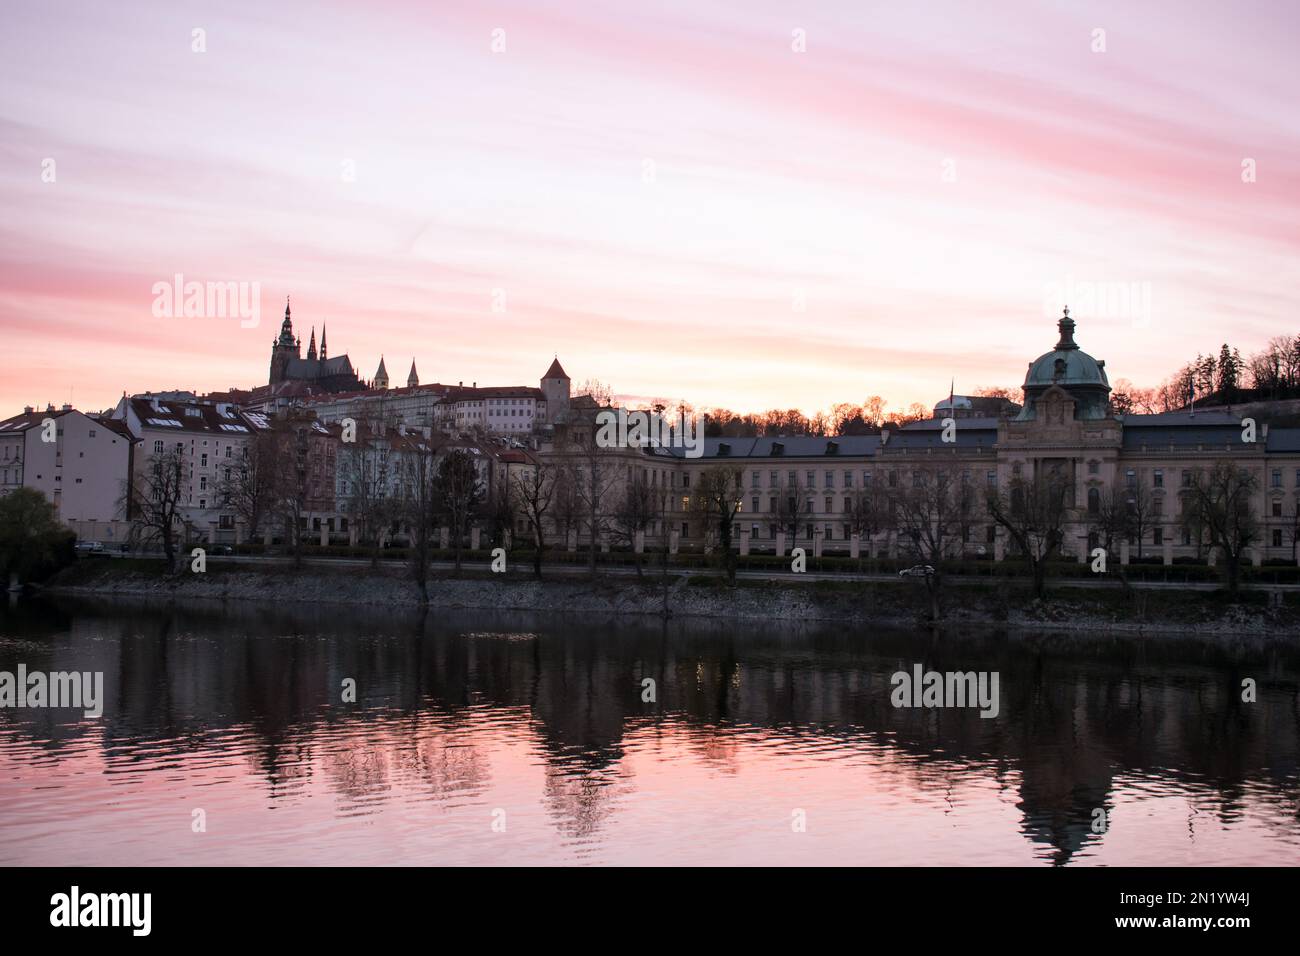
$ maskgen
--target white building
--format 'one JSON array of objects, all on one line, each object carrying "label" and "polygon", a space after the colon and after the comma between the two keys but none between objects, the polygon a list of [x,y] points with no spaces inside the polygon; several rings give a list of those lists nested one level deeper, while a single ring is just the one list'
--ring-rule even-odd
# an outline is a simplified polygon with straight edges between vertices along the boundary
[{"label": "white building", "polygon": [[0,496],[22,486],[38,490],[53,504],[60,520],[73,529],[81,540],[116,543],[125,539],[127,528],[125,517],[125,491],[132,464],[133,436],[123,422],[95,419],[66,405],[57,411],[51,405],[42,413],[28,407],[22,414],[0,422]]}]

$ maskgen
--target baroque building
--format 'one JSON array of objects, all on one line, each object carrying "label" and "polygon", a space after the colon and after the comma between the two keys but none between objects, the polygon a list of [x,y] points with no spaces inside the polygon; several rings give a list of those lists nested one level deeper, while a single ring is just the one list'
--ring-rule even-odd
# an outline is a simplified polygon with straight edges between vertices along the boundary
[{"label": "baroque building", "polygon": [[[648,541],[665,534],[676,548],[710,548],[710,529],[691,506],[703,471],[722,462],[741,469],[744,492],[736,522],[736,547],[747,552],[786,553],[796,545],[812,553],[907,557],[910,548],[897,529],[860,520],[861,496],[867,492],[897,493],[940,474],[980,493],[1011,488],[1017,480],[1055,479],[1067,486],[1062,558],[1084,560],[1104,533],[1102,516],[1111,501],[1136,502],[1141,518],[1114,543],[1122,561],[1214,560],[1213,550],[1190,529],[1185,518],[1186,493],[1200,475],[1225,462],[1252,478],[1249,506],[1260,530],[1246,557],[1253,563],[1295,559],[1300,533],[1300,428],[1269,426],[1222,409],[1121,415],[1111,411],[1106,364],[1083,351],[1074,340],[1075,324],[1067,309],[1059,321],[1056,345],[1028,364],[1021,409],[1010,405],[998,417],[953,413],[954,400],[937,406],[934,418],[874,436],[704,438],[702,455],[690,458],[680,448],[638,450],[620,466],[620,474],[638,475],[653,486],[668,482],[670,505],[662,528],[652,527]],[[1001,558],[1011,550],[1005,532],[978,506],[952,542],[952,556]]]}]

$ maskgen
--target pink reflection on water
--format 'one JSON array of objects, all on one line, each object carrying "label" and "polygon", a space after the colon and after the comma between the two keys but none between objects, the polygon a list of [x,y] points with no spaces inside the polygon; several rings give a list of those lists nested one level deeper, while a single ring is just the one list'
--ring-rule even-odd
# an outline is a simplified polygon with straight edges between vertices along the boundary
[{"label": "pink reflection on water", "polygon": [[[942,755],[912,753],[880,734],[856,736],[777,728],[707,726],[673,717],[629,721],[615,752],[567,751],[543,737],[526,707],[471,706],[455,713],[372,711],[345,720],[298,725],[273,743],[247,724],[181,739],[106,744],[101,726],[88,724],[58,745],[39,745],[0,722],[0,864],[216,864],[735,864],[1034,865],[1059,860],[1061,852],[1027,816],[1039,811],[1025,794],[1050,789],[1051,780],[1028,787],[1017,761],[945,760]],[[1106,768],[1111,822],[1104,836],[1064,824],[1055,835],[1075,864],[1256,864],[1293,862],[1300,847],[1284,801],[1247,781],[1229,812],[1214,790],[1171,777],[1123,773]],[[191,832],[192,810],[205,810],[207,833]],[[804,833],[792,828],[797,810],[807,819]],[[492,828],[504,810],[505,832]]]}]

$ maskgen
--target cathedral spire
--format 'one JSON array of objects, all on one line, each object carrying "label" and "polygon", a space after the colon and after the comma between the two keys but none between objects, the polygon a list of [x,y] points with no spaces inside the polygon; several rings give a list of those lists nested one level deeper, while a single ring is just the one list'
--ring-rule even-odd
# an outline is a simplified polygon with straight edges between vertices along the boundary
[{"label": "cathedral spire", "polygon": [[314,326],[312,328],[306,359],[314,361],[317,357],[316,344]]},{"label": "cathedral spire", "polygon": [[413,359],[407,381],[407,387],[413,387],[418,386],[419,382],[418,376],[414,359]]},{"label": "cathedral spire", "polygon": [[293,347],[295,343],[292,328],[291,314],[288,296],[286,299],[286,308],[279,338],[279,344],[283,346]]},{"label": "cathedral spire", "polygon": [[326,325],[323,321],[322,328],[322,333],[320,349],[320,359],[323,363],[327,358],[326,329]]},{"label": "cathedral spire", "polygon": [[373,387],[377,389],[387,389],[389,382],[383,356],[381,354],[381,359],[376,373],[372,383]]}]

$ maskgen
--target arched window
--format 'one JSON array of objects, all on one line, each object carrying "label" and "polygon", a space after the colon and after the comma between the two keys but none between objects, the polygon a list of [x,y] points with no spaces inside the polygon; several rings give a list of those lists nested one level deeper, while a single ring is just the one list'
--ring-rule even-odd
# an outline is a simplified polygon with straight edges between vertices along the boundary
[{"label": "arched window", "polygon": [[1087,510],[1090,515],[1095,515],[1099,514],[1100,506],[1100,496],[1098,488],[1092,487],[1088,489],[1087,502]]}]

